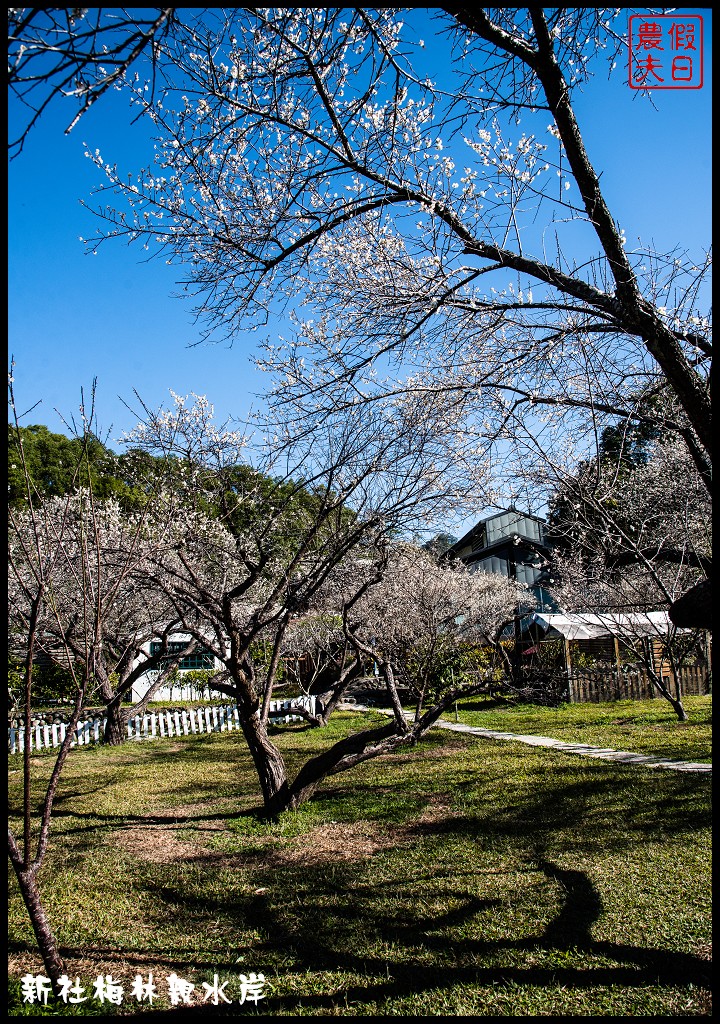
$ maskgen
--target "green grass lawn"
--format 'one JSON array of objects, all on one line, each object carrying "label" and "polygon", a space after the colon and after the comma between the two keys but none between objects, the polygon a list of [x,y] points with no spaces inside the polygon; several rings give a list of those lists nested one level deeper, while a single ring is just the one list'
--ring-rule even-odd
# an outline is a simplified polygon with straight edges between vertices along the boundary
[{"label": "green grass lawn", "polygon": [[[710,1014],[710,778],[560,755],[553,751],[438,731],[415,748],[370,762],[328,780],[310,804],[270,825],[259,820],[257,788],[247,750],[236,733],[130,743],[115,749],[83,748],[73,753],[61,783],[50,853],[41,877],[47,909],[70,973],[91,993],[96,976],[110,974],[125,986],[123,1003],[40,1006],[21,1002],[19,978],[42,970],[27,917],[12,877],[9,906],[10,1015],[137,1014],[151,1009],[129,994],[135,976],[152,974],[159,993],[152,1010],[169,1009],[166,978],[173,973],[196,984],[194,996],[217,975],[233,1005],[204,1003],[196,1012],[260,1015],[698,1016]],[[291,727],[276,733],[290,767],[378,714],[340,713],[325,731]],[[265,976],[264,1000],[242,1003],[242,982],[251,972]],[[513,730],[549,733],[547,723],[562,712],[538,711],[537,730],[521,727],[518,708]],[[19,783],[20,761],[11,757],[11,796]],[[38,778],[50,771],[51,757],[33,759]]]},{"label": "green grass lawn", "polygon": [[[711,732],[712,696],[688,696],[684,702],[688,718],[687,723],[680,723],[669,704],[661,699],[640,701],[628,700],[595,704],[587,703],[565,704],[555,710],[532,705],[500,706],[494,701],[480,699],[458,704],[458,720],[465,724],[501,731],[523,734],[544,735],[555,739],[697,762],[711,762]],[[445,716],[450,722],[455,720],[454,711]]]}]

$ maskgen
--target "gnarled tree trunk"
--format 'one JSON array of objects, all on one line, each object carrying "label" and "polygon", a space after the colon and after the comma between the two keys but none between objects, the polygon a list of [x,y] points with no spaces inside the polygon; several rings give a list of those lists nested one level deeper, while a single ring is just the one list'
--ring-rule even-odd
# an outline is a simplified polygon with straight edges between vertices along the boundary
[{"label": "gnarled tree trunk", "polygon": [[288,806],[290,794],[285,763],[281,753],[269,738],[258,709],[249,715],[245,714],[240,710],[241,727],[251,753],[262,791],[265,810],[267,814],[274,817]]},{"label": "gnarled tree trunk", "polygon": [[[25,869],[18,865],[15,870],[21,894],[29,916],[46,971],[53,987],[53,991],[57,992],[57,980],[66,972],[64,964],[59,954],[56,941],[43,906],[36,876],[36,866]],[[11,860],[13,856],[11,851]]]},{"label": "gnarled tree trunk", "polygon": [[127,738],[127,724],[129,716],[129,709],[122,708],[119,696],[107,703],[106,710],[106,723],[103,734],[103,743],[109,745],[119,745],[125,742]]}]

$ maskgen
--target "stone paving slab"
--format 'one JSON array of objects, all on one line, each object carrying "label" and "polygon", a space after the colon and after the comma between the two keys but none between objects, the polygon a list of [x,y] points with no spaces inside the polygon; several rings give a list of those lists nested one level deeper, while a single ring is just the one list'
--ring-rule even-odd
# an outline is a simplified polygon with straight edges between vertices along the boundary
[{"label": "stone paving slab", "polygon": [[[439,727],[454,731],[467,733],[486,738],[525,743],[529,745],[557,749],[565,752],[593,758],[685,772],[712,773],[712,764],[671,759],[653,755],[644,755],[632,752],[592,746],[586,744],[563,741],[543,736],[510,733],[470,726],[460,723],[454,723],[441,719],[435,724]],[[366,710],[376,710],[384,714],[392,714],[392,710],[385,708],[369,708],[363,705],[346,705],[347,709]]]},{"label": "stone paving slab", "polygon": [[437,725],[443,728],[488,738],[519,742],[534,746],[542,746],[588,757],[687,772],[712,773],[712,763],[694,762],[670,759],[654,755],[644,755],[636,753],[558,740],[547,737],[508,733],[439,720]]}]

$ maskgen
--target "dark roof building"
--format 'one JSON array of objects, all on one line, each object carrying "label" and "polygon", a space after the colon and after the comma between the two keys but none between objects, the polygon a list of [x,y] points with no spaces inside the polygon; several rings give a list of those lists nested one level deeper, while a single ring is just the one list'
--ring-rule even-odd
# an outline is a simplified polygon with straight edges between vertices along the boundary
[{"label": "dark roof building", "polygon": [[446,557],[461,559],[471,570],[500,574],[525,584],[531,589],[541,610],[552,610],[556,608],[555,602],[547,590],[550,550],[546,536],[546,522],[539,517],[513,509],[509,509],[482,519],[447,551]]}]

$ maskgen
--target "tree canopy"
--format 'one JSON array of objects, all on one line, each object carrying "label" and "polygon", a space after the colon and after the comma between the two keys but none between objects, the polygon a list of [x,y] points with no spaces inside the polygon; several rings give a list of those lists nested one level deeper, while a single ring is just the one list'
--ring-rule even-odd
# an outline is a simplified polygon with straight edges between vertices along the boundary
[{"label": "tree canopy", "polygon": [[[709,322],[698,307],[707,266],[675,252],[662,254],[641,246],[631,249],[609,209],[574,112],[573,94],[622,43],[611,12],[599,9],[481,9],[439,8],[433,47],[446,49],[447,75],[433,82],[411,13],[388,9],[262,9],[201,13],[186,34],[157,49],[166,74],[162,103],[145,99],[144,82],[125,84],[157,126],[158,159],[130,182],[102,155],[93,154],[118,205],[98,207],[107,236],[145,242],[185,268],[208,328],[232,336],[284,306],[297,320],[292,346],[269,343],[265,359],[283,379],[280,403],[295,395],[306,413],[422,389],[426,403],[437,400],[490,443],[502,430],[535,435],[544,417],[562,417],[565,427],[587,421],[581,414],[634,416],[639,368],[649,387],[671,389],[681,416],[662,422],[707,453],[710,447]],[[558,256],[536,252],[524,225],[539,219],[552,228]],[[586,225],[582,262],[564,256],[566,223]],[[515,124],[522,112],[531,128],[521,132]],[[557,194],[557,172],[569,190]],[[553,121],[539,133],[539,117]]]},{"label": "tree canopy", "polygon": [[45,425],[32,425],[18,428],[8,424],[8,503],[14,507],[27,503],[26,483],[19,446],[21,442],[30,480],[38,496],[46,497],[61,496],[92,483],[94,493],[99,497],[106,497],[121,489],[121,479],[115,475],[114,454],[97,438],[91,435],[84,438],[67,436],[52,432]]}]

